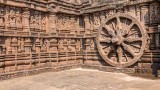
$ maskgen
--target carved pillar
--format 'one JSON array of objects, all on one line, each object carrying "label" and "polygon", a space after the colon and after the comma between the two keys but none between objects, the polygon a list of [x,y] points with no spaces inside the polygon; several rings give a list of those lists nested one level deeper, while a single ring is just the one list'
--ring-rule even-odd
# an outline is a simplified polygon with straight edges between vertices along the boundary
[{"label": "carved pillar", "polygon": [[149,23],[149,4],[142,4],[140,5],[141,13],[141,21],[145,23],[145,24]]},{"label": "carved pillar", "polygon": [[102,24],[105,20],[105,12],[101,12],[101,17],[100,15],[101,21]]},{"label": "carved pillar", "polygon": [[24,8],[23,10],[22,19],[23,31],[28,32],[30,32],[29,29],[30,31],[29,26],[29,22],[30,12],[28,8]]},{"label": "carved pillar", "polygon": [[5,30],[6,28],[6,31],[9,26],[9,6],[6,6],[6,10],[5,19]]},{"label": "carved pillar", "polygon": [[51,12],[49,15],[49,21],[48,25],[49,23],[48,27],[49,25],[49,30],[45,32],[56,32],[56,14]]},{"label": "carved pillar", "polygon": [[1,5],[0,10],[0,28],[3,28],[4,30],[4,26],[5,14],[5,7],[4,9],[5,6],[2,7]]},{"label": "carved pillar", "polygon": [[57,51],[58,47],[58,43],[57,39],[53,38],[51,38],[49,48],[49,52],[53,52]]},{"label": "carved pillar", "polygon": [[99,13],[95,13],[93,14],[94,18],[94,31],[97,32],[100,26],[100,20]]},{"label": "carved pillar", "polygon": [[7,53],[7,55],[11,53],[9,51],[11,39],[8,37],[6,37],[5,40],[4,51],[6,55]]},{"label": "carved pillar", "polygon": [[137,4],[136,7],[136,18],[137,16],[140,21],[140,8]]},{"label": "carved pillar", "polygon": [[22,48],[22,50],[24,46],[24,48],[25,53],[31,53],[31,49],[32,45],[31,40],[30,38],[25,38],[25,40],[23,44],[21,45],[23,45]]},{"label": "carved pillar", "polygon": [[90,29],[90,23],[89,18],[89,14],[85,14],[84,17],[85,25],[85,29]]},{"label": "carved pillar", "polygon": [[12,52],[13,54],[17,54],[18,48],[18,39],[15,37],[13,37],[11,42]]},{"label": "carved pillar", "polygon": [[75,34],[76,29],[77,31],[76,27],[75,16],[71,16],[70,21],[70,28],[71,32],[69,33],[74,34]]},{"label": "carved pillar", "polygon": [[77,34],[76,32],[76,34],[79,35],[81,31],[80,30],[79,17],[76,17],[75,25],[76,29]]},{"label": "carved pillar", "polygon": [[84,17],[85,25],[85,29],[87,34],[90,33],[90,27],[91,27],[90,23],[89,14],[85,14]]},{"label": "carved pillar", "polygon": [[40,53],[41,49],[41,41],[38,37],[35,42],[35,49],[36,53]]}]

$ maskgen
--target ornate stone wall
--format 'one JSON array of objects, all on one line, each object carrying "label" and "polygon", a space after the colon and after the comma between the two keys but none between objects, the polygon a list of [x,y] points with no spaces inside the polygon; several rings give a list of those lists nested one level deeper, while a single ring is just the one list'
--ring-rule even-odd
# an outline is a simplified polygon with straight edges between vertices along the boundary
[{"label": "ornate stone wall", "polygon": [[[101,50],[97,48],[99,44],[98,43],[99,32],[102,30],[101,28],[105,22],[113,16],[119,15],[124,18],[130,19],[138,23],[136,23],[140,30],[142,30],[141,34],[143,37],[144,31],[146,34],[144,42],[146,42],[145,46],[142,46],[142,49],[146,49],[140,53],[140,57],[135,59],[136,62],[129,64],[123,66],[128,67],[132,67],[137,66],[143,68],[147,68],[151,66],[152,62],[158,62],[159,49],[160,46],[159,39],[160,41],[159,28],[160,19],[159,14],[159,3],[155,0],[122,0],[118,3],[113,0],[106,1],[102,2],[89,1],[85,2],[77,2],[76,4],[68,2],[53,0],[32,0],[28,1],[26,0],[22,1],[16,0],[1,0],[0,5],[0,67],[0,71],[2,74],[8,72],[24,70],[32,70],[37,68],[50,67],[57,67],[71,65],[77,65],[81,64],[95,66],[95,65],[102,66],[116,66],[109,63],[104,58],[103,54],[100,54]],[[112,38],[112,44],[114,43],[113,39],[119,39],[114,44],[121,40],[118,38]],[[118,57],[126,57],[118,53]],[[115,63],[117,63],[116,60],[111,59]],[[110,42],[107,38],[105,42]],[[134,19],[130,18],[131,15]],[[144,27],[142,29],[139,27]],[[110,32],[113,35],[112,31]],[[122,50],[118,50],[119,52]],[[130,63],[130,61],[127,62]]]}]

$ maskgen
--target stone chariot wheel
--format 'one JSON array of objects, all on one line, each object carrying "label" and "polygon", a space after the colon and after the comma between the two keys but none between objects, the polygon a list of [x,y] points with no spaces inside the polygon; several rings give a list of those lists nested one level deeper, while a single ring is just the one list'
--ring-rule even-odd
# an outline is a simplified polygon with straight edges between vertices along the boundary
[{"label": "stone chariot wheel", "polygon": [[97,38],[97,44],[98,50],[102,58],[109,64],[116,67],[127,67],[132,65],[138,61],[141,57],[143,54],[145,48],[147,37],[145,30],[142,25],[138,20],[128,14],[120,13],[106,19],[104,23],[101,24]]}]

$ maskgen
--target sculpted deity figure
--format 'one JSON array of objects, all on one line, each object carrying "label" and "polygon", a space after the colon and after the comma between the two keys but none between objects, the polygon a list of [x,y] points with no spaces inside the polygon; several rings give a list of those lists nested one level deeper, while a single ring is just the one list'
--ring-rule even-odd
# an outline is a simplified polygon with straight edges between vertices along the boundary
[{"label": "sculpted deity figure", "polygon": [[10,10],[9,6],[6,6],[6,10],[5,19],[6,25],[5,25],[8,29],[10,26]]},{"label": "sculpted deity figure", "polygon": [[34,16],[33,15],[29,18],[31,19],[30,22],[30,26],[32,29],[35,28],[35,21],[36,21]]},{"label": "sculpted deity figure", "polygon": [[70,38],[67,42],[68,46],[68,50],[71,51],[72,49],[71,45],[71,41]]},{"label": "sculpted deity figure", "polygon": [[77,40],[76,45],[76,50],[79,51],[80,51],[80,40]]},{"label": "sculpted deity figure", "polygon": [[21,53],[21,40],[22,39],[18,38],[18,53]]},{"label": "sculpted deity figure", "polygon": [[156,3],[152,3],[154,4],[151,4],[150,9],[150,13],[151,11],[150,15],[150,19],[152,23],[157,23],[159,20],[159,7]]},{"label": "sculpted deity figure", "polygon": [[5,42],[6,54],[11,54],[12,53],[11,42],[11,38],[6,38]]},{"label": "sculpted deity figure", "polygon": [[47,39],[45,39],[42,45],[42,49],[41,47],[42,52],[47,52],[48,50],[48,46],[49,48]]},{"label": "sculpted deity figure", "polygon": [[100,24],[100,18],[97,12],[95,15],[94,13],[94,27],[95,29],[99,28]]},{"label": "sculpted deity figure", "polygon": [[42,30],[45,30],[46,28],[46,17],[44,15],[42,18]]},{"label": "sculpted deity figure", "polygon": [[94,39],[92,39],[91,42],[91,46],[90,46],[93,51],[95,47],[94,43]]},{"label": "sculpted deity figure", "polygon": [[90,50],[91,48],[89,47],[92,47],[88,45],[91,45],[91,40],[90,39],[86,39],[86,43],[87,45],[86,46],[86,50]]},{"label": "sculpted deity figure", "polygon": [[43,52],[46,52],[47,50],[45,43],[43,44],[42,45],[41,51]]},{"label": "sculpted deity figure", "polygon": [[63,40],[61,40],[63,39],[59,40],[59,50],[63,50],[64,46],[63,45]]},{"label": "sculpted deity figure", "polygon": [[4,8],[0,7],[0,27],[3,27],[4,25]]},{"label": "sculpted deity figure", "polygon": [[22,17],[19,10],[15,12],[17,13],[15,14],[16,18],[16,27],[18,28],[22,28],[22,20],[21,19]]},{"label": "sculpted deity figure", "polygon": [[35,29],[39,30],[41,27],[41,18],[40,13],[36,11],[35,14]]},{"label": "sculpted deity figure", "polygon": [[20,47],[22,52],[24,52],[24,38],[21,38],[20,43]]},{"label": "sculpted deity figure", "polygon": [[12,8],[10,11],[10,16],[9,14],[10,20],[10,25],[11,29],[13,27],[15,27],[15,21],[16,19],[15,12]]}]

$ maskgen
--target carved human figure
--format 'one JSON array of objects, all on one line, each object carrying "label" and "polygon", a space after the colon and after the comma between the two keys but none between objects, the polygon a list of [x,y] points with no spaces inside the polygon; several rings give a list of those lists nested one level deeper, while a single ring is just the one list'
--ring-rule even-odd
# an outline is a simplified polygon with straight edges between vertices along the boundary
[{"label": "carved human figure", "polygon": [[86,39],[86,50],[90,50],[91,48],[92,47],[88,44],[92,44],[91,43],[90,39]]},{"label": "carved human figure", "polygon": [[10,11],[9,6],[6,6],[6,10],[5,19],[6,25],[5,25],[8,29],[10,21],[9,14],[10,16]]},{"label": "carved human figure", "polygon": [[77,40],[76,45],[76,50],[79,51],[80,51],[80,40]]},{"label": "carved human figure", "polygon": [[41,28],[41,16],[40,15],[41,13],[37,11],[35,13],[35,29],[38,30]]},{"label": "carved human figure", "polygon": [[94,14],[94,28],[97,29],[99,28],[100,24],[100,18],[98,13]]},{"label": "carved human figure", "polygon": [[[25,38],[25,43],[22,42],[21,45],[23,49],[24,47],[25,53],[27,53],[31,52],[31,47],[32,47],[31,43],[31,39],[29,38]],[[23,40],[23,39],[22,38],[22,40]],[[25,46],[22,46],[23,45]]]},{"label": "carved human figure", "polygon": [[5,42],[6,54],[11,54],[12,49],[11,46],[11,38],[7,37],[5,38]]},{"label": "carved human figure", "polygon": [[159,6],[155,3],[154,3],[150,5],[150,19],[152,23],[157,23],[159,20]]},{"label": "carved human figure", "polygon": [[21,53],[21,38],[18,38],[18,53]]},{"label": "carved human figure", "polygon": [[93,40],[92,38],[91,42],[91,46],[90,46],[93,51],[95,48],[94,38]]},{"label": "carved human figure", "polygon": [[35,46],[36,53],[40,53],[41,47],[42,46],[41,41],[38,37],[35,42],[36,45]]},{"label": "carved human figure", "polygon": [[51,42],[47,39],[44,40],[44,42],[46,47],[47,53],[49,51],[50,43]]},{"label": "carved human figure", "polygon": [[21,38],[20,43],[20,47],[22,52],[24,52],[24,38]]},{"label": "carved human figure", "polygon": [[71,42],[71,40],[69,38],[67,42],[68,48],[69,49],[67,50],[72,51]]},{"label": "carved human figure", "polygon": [[131,6],[129,9],[129,13],[131,13],[131,15],[136,15],[136,9],[135,11],[136,7],[137,6]]},{"label": "carved human figure", "polygon": [[65,49],[63,50],[68,50],[68,39],[63,39],[63,42],[62,43],[64,44],[63,48]]},{"label": "carved human figure", "polygon": [[46,30],[46,17],[44,15],[42,18],[42,24],[41,27],[42,25],[42,30]]},{"label": "carved human figure", "polygon": [[42,52],[46,52],[47,50],[45,49],[47,49],[45,44],[42,44],[41,52],[42,50]]},{"label": "carved human figure", "polygon": [[32,15],[30,18],[30,26],[33,30],[35,27],[35,23],[36,21],[34,16]]},{"label": "carved human figure", "polygon": [[18,50],[18,46],[16,45],[18,45],[18,41],[16,37],[13,37],[11,42],[12,52],[14,54],[16,54]]},{"label": "carved human figure", "polygon": [[47,52],[48,50],[48,43],[46,39],[44,39],[44,41],[42,45],[42,49],[41,47],[42,52]]},{"label": "carved human figure", "polygon": [[53,38],[49,40],[48,41],[48,51],[53,52],[53,51],[57,51],[57,47],[59,46],[57,46],[58,42],[57,44],[57,39]]},{"label": "carved human figure", "polygon": [[10,16],[9,14],[10,19],[9,17],[10,21],[9,19],[10,23],[10,27],[12,28],[15,27],[15,22],[16,18],[14,9],[12,7],[10,10]]},{"label": "carved human figure", "polygon": [[16,16],[16,27],[18,28],[22,28],[22,20],[21,19],[22,17],[20,13],[20,10],[16,11],[15,18]]},{"label": "carved human figure", "polygon": [[4,8],[2,7],[0,7],[0,27],[4,27]]}]

